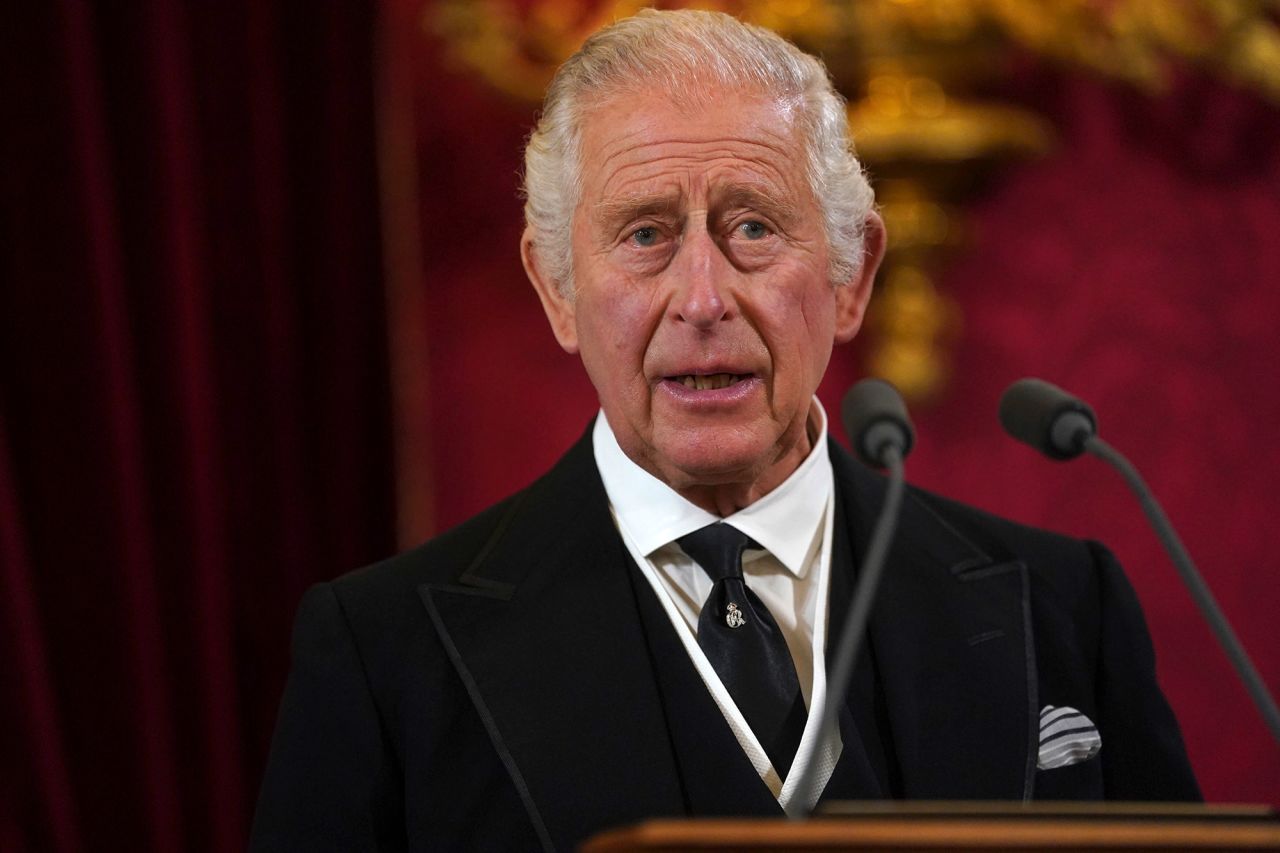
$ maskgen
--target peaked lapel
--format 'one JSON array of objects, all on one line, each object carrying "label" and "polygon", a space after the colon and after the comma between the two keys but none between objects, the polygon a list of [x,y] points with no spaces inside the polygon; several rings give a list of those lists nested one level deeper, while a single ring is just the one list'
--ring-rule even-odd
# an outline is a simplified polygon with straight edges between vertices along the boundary
[{"label": "peaked lapel", "polygon": [[425,584],[418,590],[546,849],[565,849],[596,831],[645,817],[680,814],[683,810],[678,776],[628,571],[629,558],[609,514],[607,499],[596,469],[588,431],[558,465],[521,495],[456,584]]},{"label": "peaked lapel", "polygon": [[[1035,770],[1037,726],[1035,653],[1031,629],[1027,568],[1022,562],[994,558],[937,514],[922,494],[909,489],[905,495],[896,533],[868,628],[886,706],[892,746],[901,777],[902,795],[909,799],[1029,799]],[[859,566],[884,495],[886,480],[855,461],[832,440],[831,451],[838,492]]]},{"label": "peaked lapel", "polygon": [[[856,799],[887,799],[891,797],[887,766],[880,740],[884,734],[874,720],[876,683],[872,649],[866,647],[860,655],[846,695],[838,711],[838,723],[842,745],[839,757],[819,800]],[[837,488],[834,503],[837,522],[833,524],[832,547],[828,601],[828,622],[825,661],[829,681],[854,590],[856,569],[849,525],[845,522],[844,499]]]}]

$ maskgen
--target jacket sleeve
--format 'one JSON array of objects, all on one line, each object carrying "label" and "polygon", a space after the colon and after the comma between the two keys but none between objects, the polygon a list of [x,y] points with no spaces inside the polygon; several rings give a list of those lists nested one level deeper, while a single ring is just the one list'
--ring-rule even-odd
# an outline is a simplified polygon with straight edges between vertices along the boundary
[{"label": "jacket sleeve", "polygon": [[1136,594],[1113,555],[1099,544],[1089,543],[1097,566],[1100,589],[1100,639],[1097,681],[1105,797],[1111,800],[1153,801],[1202,799],[1175,717],[1156,680],[1154,648]]},{"label": "jacket sleeve", "polygon": [[254,851],[365,851],[398,850],[405,847],[400,776],[367,681],[359,653],[340,603],[330,584],[319,584],[308,590],[299,607],[292,640],[292,668],[285,688],[252,829],[250,849]]}]

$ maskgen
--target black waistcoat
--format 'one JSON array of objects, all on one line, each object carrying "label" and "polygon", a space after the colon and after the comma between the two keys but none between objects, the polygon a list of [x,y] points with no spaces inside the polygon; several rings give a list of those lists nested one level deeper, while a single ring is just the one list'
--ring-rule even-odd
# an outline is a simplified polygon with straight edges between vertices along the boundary
[{"label": "black waistcoat", "polygon": [[[639,569],[631,565],[631,577],[643,629],[678,770],[685,811],[692,816],[783,816],[780,806],[753,767],[696,670],[663,607]],[[883,799],[900,795],[883,701],[878,688],[873,649],[865,646],[840,715],[843,750],[821,799]],[[854,570],[848,531],[838,522],[835,526],[830,597],[827,662],[829,667],[852,593]]]}]

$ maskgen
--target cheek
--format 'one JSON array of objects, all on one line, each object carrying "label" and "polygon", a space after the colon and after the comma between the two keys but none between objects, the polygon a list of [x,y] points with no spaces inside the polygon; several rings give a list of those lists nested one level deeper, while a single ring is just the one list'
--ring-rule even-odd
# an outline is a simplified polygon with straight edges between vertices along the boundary
[{"label": "cheek", "polygon": [[780,293],[759,315],[762,321],[759,327],[771,355],[774,370],[773,389],[776,404],[787,405],[806,399],[815,392],[827,368],[833,347],[834,327],[834,298],[822,291],[823,284]]},{"label": "cheek", "polygon": [[641,357],[651,337],[651,331],[654,325],[652,318],[652,304],[647,295],[638,291],[633,291],[616,297],[610,306],[611,320],[611,327],[614,337],[614,350],[619,354],[631,354]]},{"label": "cheek", "polygon": [[595,367],[608,373],[630,375],[641,371],[644,358],[651,341],[653,330],[660,315],[650,294],[650,290],[629,282],[616,287],[600,288],[580,295],[577,319],[579,332],[582,338],[584,360],[596,362]]},{"label": "cheek", "polygon": [[781,288],[771,293],[760,315],[766,322],[765,328],[776,344],[785,352],[802,356],[807,353],[825,352],[831,349],[835,328],[835,304],[834,293],[829,285],[810,281],[797,287]]},{"label": "cheek", "polygon": [[823,285],[823,289],[814,294],[803,304],[804,322],[807,329],[809,340],[827,350],[831,349],[835,332],[835,318],[836,302],[832,286]]}]

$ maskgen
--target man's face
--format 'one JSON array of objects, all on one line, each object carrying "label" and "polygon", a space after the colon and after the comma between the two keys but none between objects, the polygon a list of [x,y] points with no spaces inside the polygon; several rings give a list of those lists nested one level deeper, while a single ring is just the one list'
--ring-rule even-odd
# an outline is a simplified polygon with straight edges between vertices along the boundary
[{"label": "man's face", "polygon": [[563,348],[580,354],[621,447],[634,461],[678,491],[707,487],[754,486],[762,495],[786,477],[810,449],[806,423],[813,395],[825,371],[834,341],[847,341],[856,333],[869,292],[870,276],[837,287],[828,279],[829,259],[820,211],[804,173],[804,143],[791,107],[768,100],[726,92],[694,111],[681,110],[661,94],[620,96],[589,114],[582,132],[583,187],[573,224],[575,295],[567,300],[537,274],[536,249],[526,233],[526,262]]}]

